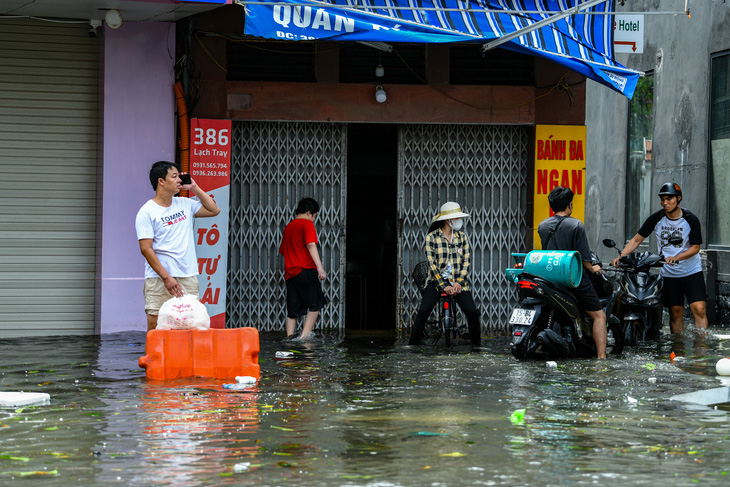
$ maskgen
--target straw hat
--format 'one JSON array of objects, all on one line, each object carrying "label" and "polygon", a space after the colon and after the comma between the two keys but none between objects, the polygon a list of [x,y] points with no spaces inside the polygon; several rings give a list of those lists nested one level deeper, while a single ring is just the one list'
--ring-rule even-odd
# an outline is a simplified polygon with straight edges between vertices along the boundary
[{"label": "straw hat", "polygon": [[458,203],[452,202],[447,202],[441,206],[440,211],[432,220],[433,222],[438,221],[450,219],[455,219],[460,218],[469,217],[469,215],[462,212],[460,207]]}]

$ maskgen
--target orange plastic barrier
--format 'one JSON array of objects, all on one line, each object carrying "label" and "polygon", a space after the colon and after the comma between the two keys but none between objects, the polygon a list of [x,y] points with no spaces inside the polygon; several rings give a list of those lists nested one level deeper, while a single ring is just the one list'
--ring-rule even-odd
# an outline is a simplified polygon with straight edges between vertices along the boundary
[{"label": "orange plastic barrier", "polygon": [[232,329],[185,330],[151,330],[147,332],[146,355],[139,358],[139,367],[146,369],[146,376],[151,379],[172,379],[188,377],[232,378],[236,376],[245,376],[260,377],[260,367],[258,363],[259,345],[259,334],[256,328],[247,327]]}]

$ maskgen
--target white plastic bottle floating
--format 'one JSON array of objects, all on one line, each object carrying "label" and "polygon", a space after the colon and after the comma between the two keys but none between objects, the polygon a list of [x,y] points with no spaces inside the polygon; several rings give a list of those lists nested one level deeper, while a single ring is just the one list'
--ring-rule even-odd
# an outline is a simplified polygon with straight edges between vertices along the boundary
[{"label": "white plastic bottle floating", "polygon": [[278,351],[275,353],[275,357],[278,358],[282,359],[287,358],[292,358],[294,354],[292,353],[294,352],[286,351]]},{"label": "white plastic bottle floating", "polygon": [[231,383],[227,384],[223,384],[223,389],[232,390],[244,390],[249,389],[255,385],[255,383]]}]

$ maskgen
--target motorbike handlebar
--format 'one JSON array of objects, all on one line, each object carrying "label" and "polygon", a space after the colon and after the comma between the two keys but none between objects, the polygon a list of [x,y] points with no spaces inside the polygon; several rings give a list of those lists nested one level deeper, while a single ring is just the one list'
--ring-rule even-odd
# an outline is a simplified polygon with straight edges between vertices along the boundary
[{"label": "motorbike handlebar", "polygon": [[[607,263],[607,267],[604,267],[604,270],[621,271],[628,271],[632,269],[637,269],[633,266],[628,264],[622,264],[620,261],[618,266],[613,266]],[[667,263],[663,260],[656,263],[649,266],[649,267],[658,268],[665,266],[663,265],[667,265],[674,266],[679,264],[677,263]]]}]

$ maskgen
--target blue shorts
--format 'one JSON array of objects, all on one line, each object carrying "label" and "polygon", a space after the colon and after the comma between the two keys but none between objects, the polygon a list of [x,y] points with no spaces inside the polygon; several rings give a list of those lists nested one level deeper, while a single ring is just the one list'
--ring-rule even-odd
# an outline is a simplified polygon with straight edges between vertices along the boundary
[{"label": "blue shorts", "polygon": [[706,288],[703,274],[701,271],[688,276],[676,278],[664,277],[662,294],[664,306],[670,307],[673,306],[684,306],[686,296],[689,305],[695,302],[706,301]]}]

